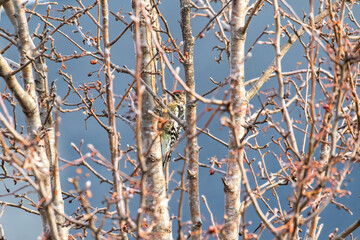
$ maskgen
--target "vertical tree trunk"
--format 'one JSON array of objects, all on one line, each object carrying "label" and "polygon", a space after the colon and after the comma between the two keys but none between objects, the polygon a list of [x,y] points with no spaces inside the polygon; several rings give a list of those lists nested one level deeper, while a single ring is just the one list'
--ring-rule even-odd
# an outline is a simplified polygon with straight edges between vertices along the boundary
[{"label": "vertical tree trunk", "polygon": [[243,147],[239,139],[243,136],[244,132],[245,115],[248,102],[244,85],[244,73],[245,45],[246,33],[242,31],[245,23],[246,12],[248,4],[247,0],[232,0],[231,25],[230,71],[231,85],[230,91],[231,95],[230,115],[232,127],[230,125],[229,140],[229,154],[227,174],[224,180],[225,204],[225,225],[223,229],[223,239],[232,240],[238,239],[239,233],[239,227],[241,214],[240,203],[241,177],[242,179],[239,162],[243,161]]},{"label": "vertical tree trunk", "polygon": [[[191,234],[193,240],[201,239],[201,228],[202,224],[200,210],[199,185],[198,165],[199,151],[196,134],[196,106],[195,102],[196,98],[187,92],[187,108],[186,127],[187,125],[186,133],[187,139],[185,159],[189,162],[188,174],[189,184],[189,202],[192,225]],[[193,53],[194,39],[192,35],[191,20],[191,5],[189,0],[180,0],[181,22],[182,33],[184,44],[184,55],[185,59],[183,59],[184,63],[185,80],[187,85],[191,91],[195,92],[194,64],[193,59]]]},{"label": "vertical tree trunk", "polygon": [[[43,117],[45,114],[49,116],[41,118],[37,98],[46,92],[47,84],[47,68],[43,58],[35,58],[35,66],[37,67],[36,78],[37,89],[35,89],[35,83],[31,64],[26,65],[22,70],[25,92],[20,88],[16,87],[18,81],[13,77],[8,77],[7,82],[10,89],[14,94],[19,102],[25,115],[25,119],[27,126],[28,132],[33,138],[44,124],[50,128],[46,135],[46,139],[41,139],[36,146],[36,153],[39,163],[34,162],[33,169],[36,182],[38,184],[39,196],[44,205],[40,207],[40,211],[43,222],[44,232],[49,233],[52,239],[67,239],[68,235],[67,228],[63,226],[64,222],[63,214],[64,210],[58,167],[56,150],[54,138],[54,125],[48,108],[44,107]],[[21,1],[15,0],[3,3],[6,12],[17,33],[19,38],[17,47],[19,51],[22,66],[29,60],[27,56],[37,57],[38,53],[36,52],[32,54],[31,50],[33,44],[30,38],[24,7]],[[51,203],[55,205],[57,212],[53,209]],[[32,161],[37,161],[35,156]],[[6,63],[3,63],[4,71]],[[43,124],[40,119],[44,120]]]},{"label": "vertical tree trunk", "polygon": [[[51,239],[68,239],[68,233],[67,228],[63,226],[65,221],[62,215],[64,212],[64,204],[62,196],[56,151],[54,133],[54,124],[48,107],[44,107],[43,116],[46,110],[47,117],[43,117],[44,123],[41,122],[40,112],[37,100],[38,97],[36,93],[41,94],[47,90],[47,68],[44,59],[38,57],[34,62],[38,70],[35,75],[37,80],[36,84],[38,87],[35,92],[35,83],[31,65],[27,65],[22,71],[25,89],[34,102],[34,108],[31,109],[23,107],[27,126],[29,134],[33,134],[41,128],[44,124],[50,128],[45,139],[40,140],[37,147],[37,151],[43,165],[43,169],[34,169],[36,181],[40,187],[40,198],[45,200],[46,207],[40,209],[43,222],[44,231],[48,233],[51,229]],[[19,36],[19,41],[18,48],[22,64],[29,60],[25,55],[36,57],[38,52],[31,54],[31,50],[33,44],[30,38],[24,7],[21,1],[13,0],[8,5],[7,13]],[[53,210],[50,201],[52,201],[58,211]],[[46,174],[43,170],[47,169]]]},{"label": "vertical tree trunk", "polygon": [[[107,0],[101,0],[102,20],[102,33],[103,37],[104,57],[105,76],[106,84],[106,99],[108,115],[108,128],[109,148],[110,152],[111,162],[113,166],[113,177],[115,202],[117,213],[119,217],[119,225],[120,229],[124,228],[126,215],[125,208],[125,202],[123,197],[122,186],[122,182],[119,171],[119,160],[120,158],[118,149],[119,147],[119,140],[120,134],[117,132],[116,125],[115,107],[113,91],[113,77],[110,66],[111,60],[110,48],[109,41],[109,13],[108,4]],[[127,234],[120,230],[120,234],[123,239],[127,239]]]},{"label": "vertical tree trunk", "polygon": [[[146,221],[149,226],[148,233],[148,237],[151,239],[167,240],[172,239],[171,230],[171,224],[168,209],[168,200],[166,196],[166,190],[165,179],[162,166],[162,159],[160,139],[157,132],[156,119],[153,114],[156,107],[155,101],[151,95],[141,87],[140,78],[156,93],[156,63],[154,59],[154,48],[152,38],[152,29],[151,27],[154,22],[156,12],[152,9],[150,0],[141,1],[137,0],[133,6],[135,14],[135,41],[137,61],[136,77],[137,83],[138,110],[137,114],[142,118],[137,118],[137,136],[138,156],[143,176],[142,181],[142,192],[141,211],[145,210],[147,217]],[[140,212],[138,219],[138,223],[142,221],[142,212]],[[138,239],[143,238],[145,233],[139,232]]]}]

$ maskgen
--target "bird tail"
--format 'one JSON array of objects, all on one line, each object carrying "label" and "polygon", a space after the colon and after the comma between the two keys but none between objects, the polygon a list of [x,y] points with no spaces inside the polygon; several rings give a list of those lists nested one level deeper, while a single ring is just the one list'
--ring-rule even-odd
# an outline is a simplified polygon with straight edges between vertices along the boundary
[{"label": "bird tail", "polygon": [[169,153],[166,153],[163,159],[163,168],[164,170],[166,166],[171,160],[171,155],[173,154]]}]

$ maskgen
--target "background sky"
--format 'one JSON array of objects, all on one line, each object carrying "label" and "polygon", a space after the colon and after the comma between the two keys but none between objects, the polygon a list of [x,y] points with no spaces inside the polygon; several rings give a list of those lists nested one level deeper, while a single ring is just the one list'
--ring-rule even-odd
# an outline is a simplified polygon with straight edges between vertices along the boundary
[{"label": "background sky", "polygon": [[[109,156],[107,135],[92,118],[84,122],[85,117],[81,112],[61,114],[61,134],[59,148],[60,158],[71,161],[77,159],[78,155],[71,147],[71,143],[78,145],[84,139],[83,153],[89,152],[86,144],[93,144],[105,157]],[[214,30],[207,32],[205,38],[197,40],[195,44],[195,73],[197,93],[204,94],[215,86],[209,81],[210,77],[217,81],[224,81],[229,75],[229,67],[224,54],[224,61],[219,64],[213,60],[218,57],[218,52],[211,49],[216,45],[221,45],[214,36]],[[360,217],[359,198],[360,190],[356,181],[351,181],[352,177],[358,177],[360,173],[358,166],[354,166],[352,173],[346,182],[348,190],[352,190],[352,198],[345,197],[337,200],[349,207],[354,211],[352,215],[331,205],[322,213],[320,221],[324,226],[320,239],[327,239],[329,234],[337,227],[341,231],[351,223]],[[7,207],[0,221],[4,228],[7,239],[36,239],[42,233],[40,218],[16,209]],[[219,224],[223,224],[224,204],[223,186],[220,174],[210,175],[208,169],[201,168],[200,173],[200,194],[205,196],[214,215],[215,221]],[[274,47],[267,45],[256,45],[252,51],[252,57],[246,60],[245,76],[246,80],[259,77],[271,62],[274,55]],[[127,32],[123,38],[112,47],[112,61],[119,66],[125,65],[131,69],[135,69],[134,46],[132,40],[131,32]],[[90,58],[85,58],[64,63],[67,69],[62,71],[72,74],[75,85],[98,80],[96,74],[88,78],[88,73],[92,71],[98,71],[100,65],[89,65]],[[273,30],[273,7],[267,4],[252,22],[248,32],[246,45],[248,49],[269,24],[269,30]],[[170,0],[163,0],[160,9],[167,20],[173,36],[179,44],[181,40],[179,5],[178,1]],[[207,163],[210,159],[215,157],[220,160],[227,157],[227,148],[204,135],[199,135],[199,145],[204,148],[200,152],[200,162]],[[283,59],[283,72],[299,68],[299,63],[305,64],[303,47],[297,42]],[[109,196],[110,187],[105,184],[99,185],[96,179],[84,177],[87,170],[83,169],[84,175],[81,179],[82,187],[87,180],[92,180],[91,189],[93,193],[92,204],[99,207],[103,206],[104,195]],[[57,88],[57,94],[63,97],[67,91],[66,84],[57,73],[62,64],[48,61],[49,73],[49,82],[55,81]],[[121,142],[123,151],[128,146],[134,146],[134,135],[131,129],[118,119],[117,126],[122,138]],[[54,38],[57,49],[62,55],[71,54],[77,48],[59,34],[55,34]],[[132,80],[128,75],[115,73],[115,87],[118,101]],[[217,115],[209,127],[210,131],[216,136],[224,141],[228,141],[228,129],[220,126],[219,119],[222,115]],[[115,13],[119,11],[130,12],[130,1],[109,0],[110,10]],[[62,171],[62,183],[65,191],[69,191],[74,188],[68,183],[67,179],[75,175],[76,168],[67,168]],[[110,17],[110,39],[114,39],[124,29],[124,25]],[[66,26],[61,29],[85,48],[92,51],[91,47],[83,45],[81,36],[75,32],[75,26]],[[296,11],[298,15],[302,17],[302,10],[308,11],[308,1],[290,0],[288,2]],[[96,36],[96,28],[86,15],[80,20],[83,31]],[[251,206],[248,211],[246,221],[251,224],[248,230],[254,230],[260,222]],[[196,18],[193,22],[193,34],[197,35],[208,22],[207,18]],[[204,114],[197,123],[200,127],[204,126],[211,113],[204,112],[206,105],[198,104],[198,112]],[[61,13],[54,10],[70,4],[77,4],[71,0],[62,0],[57,6],[51,5],[52,14],[61,18]],[[286,206],[290,185],[278,189],[283,206]],[[180,178],[178,171],[182,169],[182,162],[172,162],[170,168],[174,172],[174,178],[177,182]],[[171,214],[177,215],[177,209],[179,192],[176,192],[171,200],[170,204]],[[202,202],[201,207],[203,218],[204,230],[211,224],[208,212]],[[269,131],[260,133],[259,144],[266,144],[274,133],[271,129]],[[270,171],[276,171],[279,167],[275,158],[270,156],[266,160]],[[262,87],[263,91],[277,89],[277,79],[272,79]],[[0,27],[13,31],[4,12],[1,17]],[[18,57],[16,48],[12,47],[11,51],[7,51],[5,56],[17,61]],[[33,17],[29,24],[31,33],[39,25],[39,18]],[[110,173],[105,169],[95,164],[91,163],[102,174],[111,179]],[[67,200],[65,207],[68,215],[75,210],[76,204],[69,204]],[[184,221],[189,219],[186,194],[184,205]],[[138,202],[135,197],[131,204],[133,216],[135,215]],[[173,77],[167,72],[166,78],[168,89],[173,83]],[[255,152],[247,151],[248,159],[260,157]],[[259,101],[256,97],[250,102],[256,110],[259,106]],[[183,77],[182,65],[174,58],[174,67],[180,67],[180,73]],[[301,117],[296,109],[291,111],[291,116],[296,119]],[[177,151],[183,155],[184,141],[178,146]],[[38,6],[37,11],[45,13],[47,6]],[[275,204],[270,192],[264,195],[270,198],[269,204]],[[100,112],[104,107],[99,101],[96,111]],[[7,44],[6,40],[0,38],[0,46]],[[77,98],[72,96],[68,102],[78,102]],[[276,146],[270,145],[271,151],[279,151]],[[261,239],[267,239],[270,235],[266,232]],[[176,187],[176,183],[170,183],[170,189]],[[12,198],[4,198],[0,200],[16,201]],[[222,92],[214,94],[214,97],[221,97]],[[132,169],[121,167],[125,173]],[[267,41],[269,36],[265,35],[261,40]],[[4,187],[0,185],[0,194],[4,192]],[[83,1],[86,6],[94,1]],[[174,220],[173,224],[175,233],[177,224]],[[298,133],[297,138],[302,140],[302,135]],[[21,117],[21,112],[18,108],[17,115]],[[354,236],[359,236],[360,231],[356,231]],[[13,191],[19,186],[12,187],[8,185]],[[126,113],[126,107],[119,112]],[[215,10],[219,10],[219,5],[215,5]],[[282,19],[284,25],[286,20]],[[175,151],[173,158],[177,155]],[[126,21],[130,21],[128,16]]]}]

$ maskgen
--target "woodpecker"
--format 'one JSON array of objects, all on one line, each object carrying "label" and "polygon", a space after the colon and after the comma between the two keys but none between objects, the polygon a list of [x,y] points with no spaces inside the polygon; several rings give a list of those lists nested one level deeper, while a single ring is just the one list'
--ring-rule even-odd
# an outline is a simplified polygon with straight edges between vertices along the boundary
[{"label": "woodpecker", "polygon": [[[176,120],[172,119],[170,115],[167,111],[167,109],[163,109],[161,112],[161,116],[165,121],[164,125],[160,128],[161,132],[161,143],[163,162],[163,168],[165,169],[167,164],[171,159],[171,157],[174,145],[179,141],[180,133],[182,128],[180,124]],[[171,92],[167,91],[171,97],[171,101],[167,105],[168,109],[181,120],[185,120],[186,100],[186,96],[184,90],[176,90],[178,91]]]}]

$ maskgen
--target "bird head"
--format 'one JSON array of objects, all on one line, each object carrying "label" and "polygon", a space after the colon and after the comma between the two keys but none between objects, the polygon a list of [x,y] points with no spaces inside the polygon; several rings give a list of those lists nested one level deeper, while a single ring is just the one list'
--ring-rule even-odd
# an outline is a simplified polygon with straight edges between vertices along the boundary
[{"label": "bird head", "polygon": [[165,90],[171,97],[171,101],[177,101],[186,102],[186,96],[185,91],[181,90],[176,90],[172,92],[171,92],[167,90]]}]

